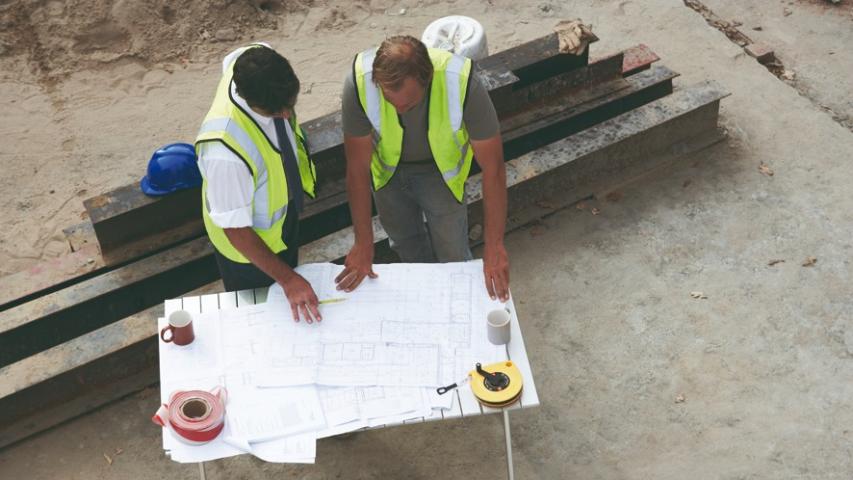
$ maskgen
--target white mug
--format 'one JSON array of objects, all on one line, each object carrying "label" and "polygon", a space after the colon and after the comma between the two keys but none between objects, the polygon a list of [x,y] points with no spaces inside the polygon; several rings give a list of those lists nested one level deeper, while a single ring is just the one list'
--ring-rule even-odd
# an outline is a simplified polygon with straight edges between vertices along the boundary
[{"label": "white mug", "polygon": [[504,309],[490,311],[487,316],[487,335],[490,342],[496,345],[504,345],[510,342],[511,334],[511,317],[509,311]]}]

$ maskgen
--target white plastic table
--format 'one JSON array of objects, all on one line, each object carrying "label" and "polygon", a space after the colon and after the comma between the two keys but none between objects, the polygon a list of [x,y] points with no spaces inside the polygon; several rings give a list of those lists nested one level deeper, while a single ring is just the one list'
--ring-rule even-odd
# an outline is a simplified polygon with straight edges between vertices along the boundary
[{"label": "white plastic table", "polygon": [[[369,429],[389,427],[397,425],[439,420],[469,417],[485,414],[502,413],[504,426],[507,457],[507,473],[510,480],[514,479],[512,456],[509,412],[516,409],[531,408],[540,405],[514,305],[511,300],[507,305],[511,315],[511,340],[506,347],[507,357],[514,362],[521,372],[524,384],[520,400],[512,405],[504,408],[492,408],[481,405],[470,390],[470,382],[466,382],[461,386],[446,394],[454,396],[450,410],[434,410],[431,416],[412,419],[401,422],[369,427]],[[181,309],[194,313],[203,313],[218,310],[226,310],[244,306],[265,303],[267,299],[268,288],[257,289],[198,296],[189,296],[165,301],[165,316],[167,317],[173,312]],[[199,464],[200,478],[205,479],[204,462]]]}]

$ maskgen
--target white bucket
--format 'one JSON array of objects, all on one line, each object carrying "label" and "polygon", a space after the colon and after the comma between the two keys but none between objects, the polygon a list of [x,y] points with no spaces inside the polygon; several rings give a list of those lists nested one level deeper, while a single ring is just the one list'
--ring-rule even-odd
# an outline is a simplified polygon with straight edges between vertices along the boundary
[{"label": "white bucket", "polygon": [[472,18],[458,15],[453,15],[438,19],[429,24],[422,35],[422,41],[427,47],[443,49],[478,61],[488,56],[488,48],[485,33],[481,24]]}]

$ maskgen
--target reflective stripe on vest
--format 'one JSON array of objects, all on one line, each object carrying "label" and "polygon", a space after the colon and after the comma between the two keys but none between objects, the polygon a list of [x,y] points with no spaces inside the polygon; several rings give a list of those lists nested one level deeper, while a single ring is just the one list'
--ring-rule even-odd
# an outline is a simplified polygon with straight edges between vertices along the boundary
[{"label": "reflective stripe on vest", "polygon": [[461,98],[460,91],[460,77],[462,69],[465,65],[466,58],[458,55],[453,55],[447,65],[445,73],[445,83],[450,123],[454,133],[453,139],[457,147],[461,153],[459,160],[456,166],[453,170],[443,173],[443,178],[447,181],[458,175],[461,171],[467,155],[467,151],[470,144],[466,141],[464,145],[461,145],[456,134],[461,128],[462,124],[464,103]]},{"label": "reflective stripe on vest", "polygon": [[[269,200],[268,175],[266,163],[256,145],[247,132],[229,118],[215,118],[205,122],[200,129],[199,136],[212,132],[224,132],[231,136],[249,156],[252,160],[256,168],[255,179],[255,189],[253,197],[253,212],[252,216],[253,228],[260,229],[270,229],[275,222],[285,217],[287,210],[287,204],[269,214]],[[297,152],[297,148],[290,125],[285,123],[292,149]],[[206,206],[210,212],[209,204],[205,197]]]},{"label": "reflective stripe on vest", "polygon": [[380,95],[379,90],[373,82],[372,73],[372,66],[377,49],[373,48],[364,52],[362,59],[362,67],[364,74],[365,92],[367,108],[366,113],[369,120],[378,134],[381,136],[380,109]]},{"label": "reflective stripe on vest", "polygon": [[[473,154],[470,150],[467,132],[463,124],[463,110],[468,78],[471,71],[471,60],[440,50],[429,49],[435,72],[429,98],[428,138],[431,150],[444,180],[458,201],[462,201],[465,181]],[[372,167],[374,188],[380,189],[389,181],[399,163],[403,132],[393,106],[385,100],[380,88],[373,82],[372,67],[376,52],[375,48],[360,53],[354,60],[354,79],[360,102],[375,132],[375,146],[372,158]],[[435,84],[443,78],[443,85]]]}]

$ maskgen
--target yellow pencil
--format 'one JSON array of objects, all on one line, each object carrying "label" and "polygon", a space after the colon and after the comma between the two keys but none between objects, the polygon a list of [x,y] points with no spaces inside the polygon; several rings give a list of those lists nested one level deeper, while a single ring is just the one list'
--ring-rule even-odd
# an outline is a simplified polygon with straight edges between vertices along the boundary
[{"label": "yellow pencil", "polygon": [[337,303],[342,302],[347,300],[347,298],[343,297],[339,297],[341,298],[332,298],[319,301],[320,306],[321,305],[326,304]]}]

